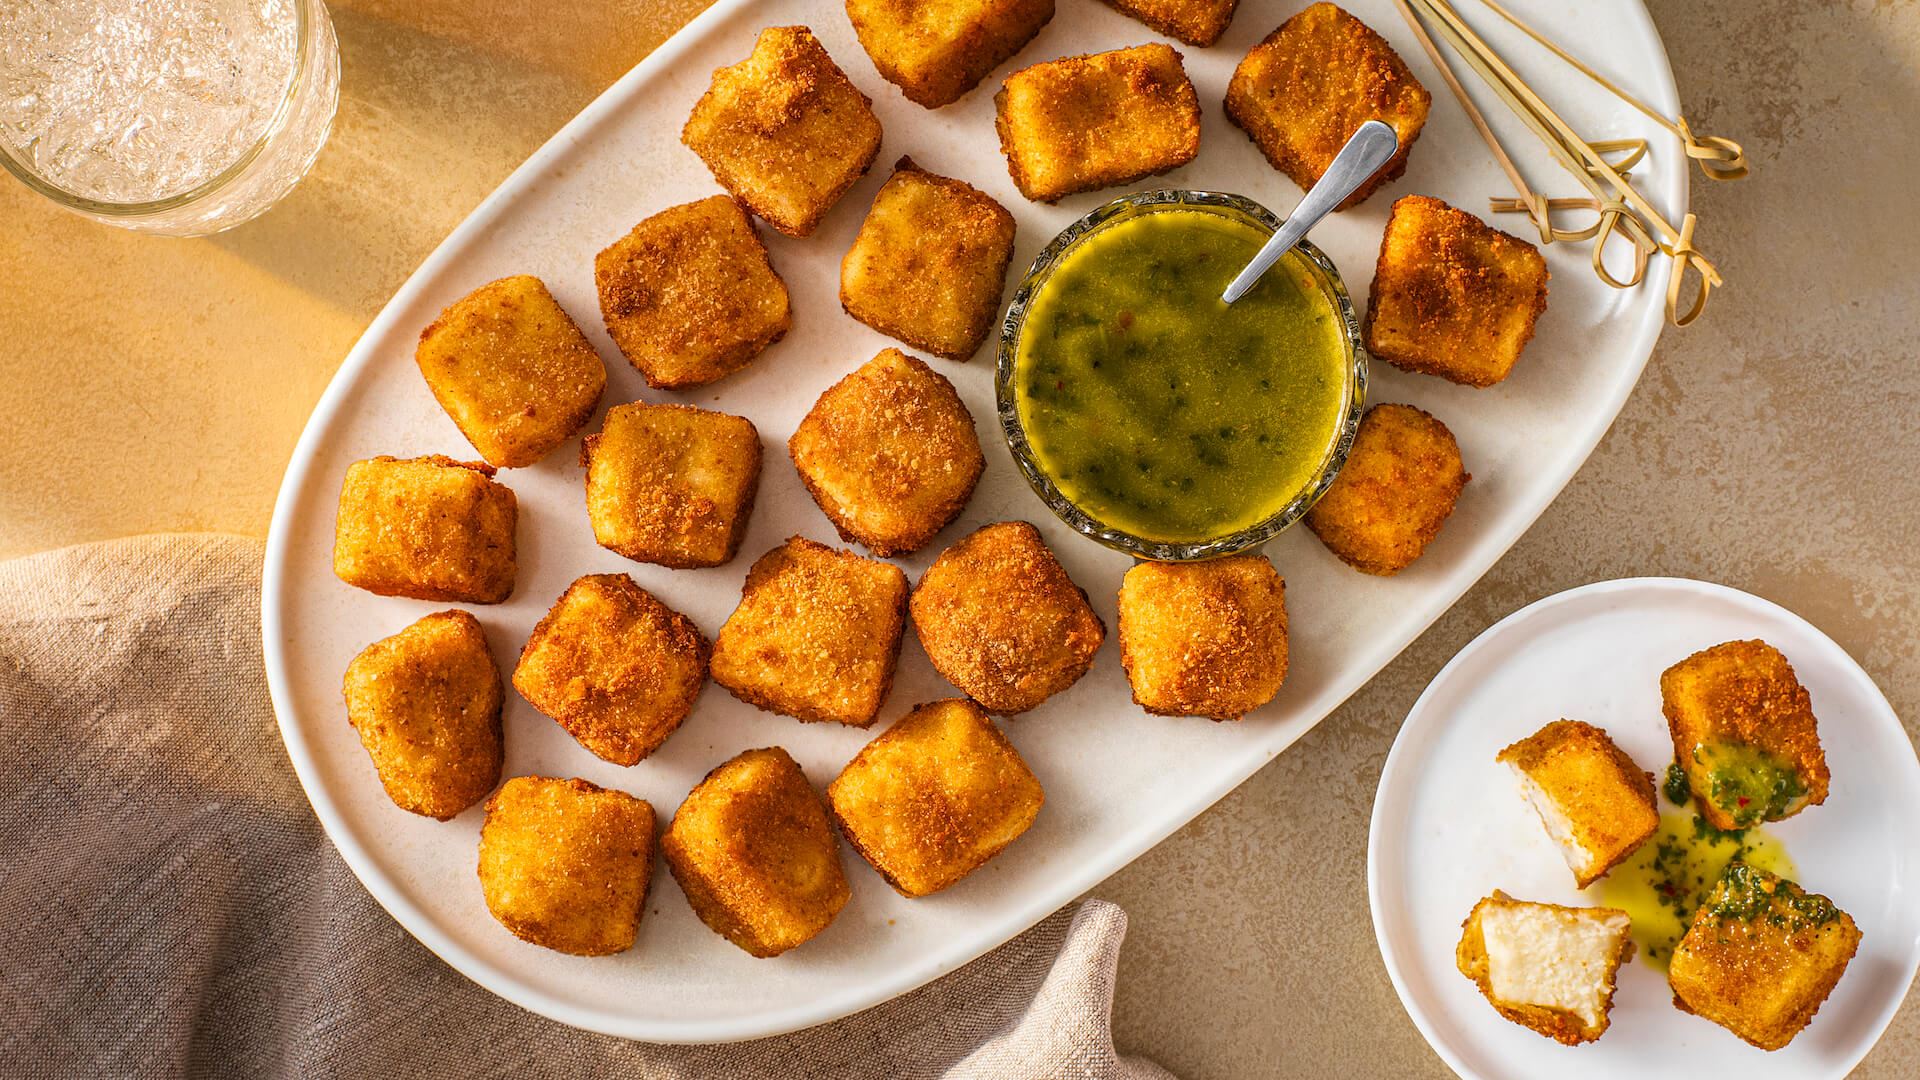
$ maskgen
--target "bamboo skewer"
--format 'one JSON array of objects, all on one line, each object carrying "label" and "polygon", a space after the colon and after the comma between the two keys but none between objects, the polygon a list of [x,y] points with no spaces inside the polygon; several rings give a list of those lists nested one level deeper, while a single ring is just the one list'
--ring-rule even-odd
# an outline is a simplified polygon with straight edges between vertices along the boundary
[{"label": "bamboo skewer", "polygon": [[1741,179],[1749,175],[1750,169],[1743,148],[1735,141],[1715,136],[1696,136],[1683,116],[1667,118],[1584,63],[1515,15],[1496,0],[1481,1],[1503,19],[1562,60],[1682,140],[1688,156],[1698,164],[1703,174],[1710,179],[1724,181]]},{"label": "bamboo skewer", "polygon": [[[1696,216],[1687,214],[1677,229],[1626,180],[1627,171],[1647,151],[1643,140],[1588,143],[1499,57],[1446,0],[1395,0],[1402,14],[1514,184],[1518,198],[1494,201],[1493,210],[1526,212],[1539,231],[1543,242],[1595,240],[1591,262],[1596,275],[1609,286],[1626,289],[1641,284],[1653,253],[1664,253],[1676,261],[1667,289],[1667,315],[1677,325],[1688,325],[1703,311],[1711,290],[1724,282],[1717,270],[1693,244]],[[1546,146],[1552,157],[1588,189],[1591,199],[1545,199],[1529,186],[1459,82],[1416,10],[1432,20],[1435,31]],[[1689,147],[1689,156],[1717,179],[1736,179],[1748,169],[1736,143],[1716,139],[1721,150],[1731,146],[1730,156],[1695,155],[1691,148],[1708,144],[1693,137],[1682,121],[1667,121],[1500,8],[1494,0],[1483,0],[1511,23],[1601,85],[1655,119]],[[1633,244],[1632,273],[1623,281],[1606,268],[1606,246],[1618,235]],[[1588,208],[1599,214],[1594,224],[1578,231],[1559,228],[1552,223],[1553,210]],[[1679,309],[1681,288],[1688,269],[1695,271],[1699,282],[1692,302],[1684,312]],[[1605,155],[1623,151],[1628,156],[1612,163]]]}]

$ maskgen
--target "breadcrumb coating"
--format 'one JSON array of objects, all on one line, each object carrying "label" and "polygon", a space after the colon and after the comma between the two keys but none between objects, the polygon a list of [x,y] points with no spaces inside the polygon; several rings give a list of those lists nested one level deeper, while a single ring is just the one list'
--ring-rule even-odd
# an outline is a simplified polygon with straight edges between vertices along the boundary
[{"label": "breadcrumb coating", "polygon": [[1009,715],[1027,711],[1079,680],[1089,668],[1105,636],[1104,624],[1031,524],[1021,520],[989,524],[952,545],[930,565],[912,596],[910,609],[916,632],[936,670],[992,714]]},{"label": "breadcrumb coating", "polygon": [[652,806],[644,800],[582,780],[526,776],[509,779],[489,802],[480,835],[478,873],[488,909],[500,923],[523,940],[572,955],[599,956],[623,952],[633,945],[641,919],[653,861],[655,815]]},{"label": "breadcrumb coating", "polygon": [[1395,128],[1399,148],[1384,166],[1336,207],[1342,210],[1358,205],[1384,184],[1400,178],[1429,113],[1432,98],[1390,45],[1366,24],[1332,3],[1316,3],[1294,15],[1250,51],[1234,71],[1224,103],[1229,120],[1246,132],[1272,165],[1305,191],[1318,182],[1346,142],[1365,121],[1378,119]]},{"label": "breadcrumb coating", "polygon": [[917,551],[962,512],[986,466],[972,418],[950,382],[919,360],[889,348],[824,392],[789,439],[790,455],[808,492],[842,537],[883,557]]}]

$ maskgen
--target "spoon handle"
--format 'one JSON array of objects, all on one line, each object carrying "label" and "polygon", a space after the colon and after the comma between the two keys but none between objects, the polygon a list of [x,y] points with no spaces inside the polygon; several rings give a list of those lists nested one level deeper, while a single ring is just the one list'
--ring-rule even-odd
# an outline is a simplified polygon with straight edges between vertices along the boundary
[{"label": "spoon handle", "polygon": [[1335,157],[1319,181],[1313,186],[1280,227],[1225,289],[1221,298],[1227,305],[1237,301],[1289,250],[1316,224],[1387,163],[1398,148],[1397,136],[1392,126],[1377,120],[1368,120],[1358,128]]}]

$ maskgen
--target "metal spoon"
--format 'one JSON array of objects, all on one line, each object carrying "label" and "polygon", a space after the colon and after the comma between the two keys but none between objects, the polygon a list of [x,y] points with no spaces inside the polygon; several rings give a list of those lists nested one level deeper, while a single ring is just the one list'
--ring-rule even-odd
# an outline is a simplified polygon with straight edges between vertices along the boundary
[{"label": "metal spoon", "polygon": [[1247,293],[1262,276],[1316,224],[1373,175],[1393,156],[1398,146],[1397,136],[1392,126],[1377,120],[1369,120],[1360,126],[1341,149],[1318,182],[1307,193],[1288,218],[1223,292],[1221,299],[1229,306]]}]

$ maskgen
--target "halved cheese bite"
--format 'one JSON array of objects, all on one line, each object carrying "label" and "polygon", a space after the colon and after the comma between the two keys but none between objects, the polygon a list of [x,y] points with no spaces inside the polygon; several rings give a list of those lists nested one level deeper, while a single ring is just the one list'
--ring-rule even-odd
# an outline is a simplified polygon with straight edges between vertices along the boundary
[{"label": "halved cheese bite", "polygon": [[1862,936],[1854,921],[1826,897],[1805,892],[1797,884],[1739,862],[1730,864],[1675,950],[1668,976],[1676,1007],[1715,1022],[1754,1046],[1770,1051],[1785,1047],[1811,1020],[1845,972]]},{"label": "halved cheese bite", "polygon": [[1782,652],[1762,640],[1730,641],[1696,653],[1666,670],[1661,677],[1663,708],[1673,741],[1676,762],[1684,772],[1700,813],[1717,829],[1732,830],[1786,818],[1825,801],[1830,778],[1808,693]]},{"label": "halved cheese bite", "polygon": [[1626,858],[1657,830],[1659,823],[1653,774],[1642,771],[1600,728],[1578,721],[1561,719],[1501,751],[1495,759],[1513,768],[1523,793],[1538,814],[1574,874],[1578,886],[1584,888]]},{"label": "halved cheese bite", "polygon": [[1579,908],[1517,900],[1497,889],[1475,905],[1465,923],[1456,954],[1457,969],[1476,984],[1496,1010],[1508,1020],[1570,1046],[1594,1040],[1607,1030],[1617,971],[1633,951],[1628,913],[1615,908]]}]

